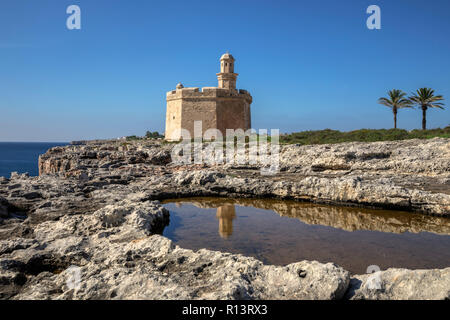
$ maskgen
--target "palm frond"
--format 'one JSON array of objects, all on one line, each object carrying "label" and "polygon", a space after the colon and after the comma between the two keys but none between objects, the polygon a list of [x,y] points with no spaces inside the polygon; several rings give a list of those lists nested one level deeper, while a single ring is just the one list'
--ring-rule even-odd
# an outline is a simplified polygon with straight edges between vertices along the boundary
[{"label": "palm frond", "polygon": [[388,91],[388,94],[389,98],[383,97],[378,99],[378,103],[395,109],[412,107],[412,102],[407,98],[405,98],[407,94],[401,90],[395,89],[391,89],[393,90]]},{"label": "palm frond", "polygon": [[416,92],[412,94],[409,98],[413,104],[417,105],[423,108],[438,108],[443,109],[444,104],[439,101],[443,101],[444,99],[442,95],[434,95],[434,90],[430,88],[421,88],[416,91]]},{"label": "palm frond", "polygon": [[392,107],[393,104],[392,101],[387,98],[381,97],[383,98],[379,98],[378,101],[378,103],[384,105],[388,107]]}]

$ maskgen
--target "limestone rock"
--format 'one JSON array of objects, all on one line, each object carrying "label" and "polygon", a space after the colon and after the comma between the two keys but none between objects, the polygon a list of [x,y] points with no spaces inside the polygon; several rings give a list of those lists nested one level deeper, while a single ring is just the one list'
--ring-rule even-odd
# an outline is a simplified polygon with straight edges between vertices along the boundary
[{"label": "limestone rock", "polygon": [[[266,265],[255,259],[233,254],[206,250],[192,251],[175,246],[169,239],[160,235],[170,216],[157,200],[194,196],[223,196],[241,198],[271,198],[299,200],[320,203],[395,209],[445,216],[450,215],[450,139],[438,139],[308,146],[282,146],[280,157],[281,172],[271,176],[261,176],[259,165],[174,164],[170,153],[175,145],[151,141],[87,141],[82,144],[53,148],[39,158],[40,177],[12,173],[10,179],[0,179],[0,299],[343,299],[449,299],[449,268],[441,270],[416,270],[390,269],[375,275],[352,275],[332,263],[324,264],[312,261],[303,261],[281,267]],[[308,223],[334,226],[344,229],[386,230],[390,232],[416,232],[420,230],[448,234],[448,225],[435,217],[421,215],[407,226],[401,226],[387,217],[366,217],[356,211],[343,220],[338,209],[322,212],[319,207],[304,208],[299,212],[294,212],[282,202],[273,208],[282,215],[294,216]],[[81,283],[76,288],[69,286],[67,281],[74,266],[81,272]]]},{"label": "limestone rock", "polygon": [[[220,299],[339,299],[343,297],[350,279],[349,273],[338,266],[305,261],[283,267],[267,266],[255,259],[233,254],[210,251],[203,249],[196,252],[175,246],[169,239],[154,234],[159,229],[155,221],[165,223],[167,213],[157,202],[145,201],[139,195],[132,200],[127,199],[85,215],[67,215],[56,221],[45,221],[35,227],[33,240],[20,238],[0,241],[0,276],[7,285],[0,287],[3,297],[9,296],[15,299]],[[83,279],[77,289],[68,287],[69,266],[78,266]],[[22,279],[17,284],[14,279]]]},{"label": "limestone rock", "polygon": [[8,203],[5,198],[0,197],[0,218],[7,218],[8,216]]},{"label": "limestone rock", "polygon": [[450,268],[445,269],[419,270],[395,269],[389,269],[385,271],[379,271],[373,274],[367,275],[358,275],[351,279],[350,287],[346,297],[351,299],[392,300],[446,300],[450,299]]}]

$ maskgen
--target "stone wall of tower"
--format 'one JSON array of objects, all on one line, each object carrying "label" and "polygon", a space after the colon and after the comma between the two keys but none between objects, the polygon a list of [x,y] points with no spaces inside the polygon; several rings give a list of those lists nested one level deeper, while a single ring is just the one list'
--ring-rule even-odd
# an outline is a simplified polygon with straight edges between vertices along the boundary
[{"label": "stone wall of tower", "polygon": [[167,104],[166,127],[165,136],[167,140],[179,140],[180,136],[173,136],[173,133],[178,131],[181,128],[188,130],[192,138],[194,135],[194,121],[202,121],[202,129],[201,136],[203,136],[206,130],[213,128],[220,130],[224,137],[226,133],[226,129],[241,129],[246,130],[251,127],[250,114],[250,106],[252,99],[250,95],[244,90],[239,91],[212,87],[205,87],[200,92],[198,88],[184,88],[171,91],[167,93]]},{"label": "stone wall of tower", "polygon": [[216,108],[217,116],[217,127],[221,132],[224,138],[226,137],[226,129],[243,129],[244,131],[251,128],[250,113],[250,105],[248,100],[238,96],[234,98],[232,97],[225,99],[218,100]]},{"label": "stone wall of tower", "polygon": [[[212,128],[217,128],[216,101],[209,99],[187,99],[182,101],[182,122],[181,127],[189,131],[192,138],[201,138],[206,130]],[[194,132],[194,121],[202,121],[202,132]]]},{"label": "stone wall of tower", "polygon": [[[218,78],[218,87],[204,87],[200,92],[199,88],[184,88],[181,83],[177,85],[177,89],[167,92],[167,106],[165,138],[168,140],[180,140],[180,129],[184,129],[189,132],[191,138],[197,138],[204,137],[204,133],[209,129],[218,129],[225,138],[227,128],[235,130],[239,129],[246,130],[251,128],[251,122],[250,105],[252,101],[252,97],[246,90],[236,90],[236,79],[238,74],[234,72],[234,57],[227,52],[220,59],[221,64],[220,72],[216,74]],[[194,130],[196,121],[202,121],[201,131]]]},{"label": "stone wall of tower", "polygon": [[182,113],[182,100],[180,99],[175,99],[173,100],[167,101],[166,118],[165,132],[165,136],[167,140],[173,140],[169,138],[174,134],[174,133],[177,129],[181,128]]}]

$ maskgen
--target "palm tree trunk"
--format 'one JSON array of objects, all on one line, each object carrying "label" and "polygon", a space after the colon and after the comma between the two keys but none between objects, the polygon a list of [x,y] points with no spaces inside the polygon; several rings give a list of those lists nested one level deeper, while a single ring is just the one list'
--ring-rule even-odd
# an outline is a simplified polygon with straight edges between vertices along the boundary
[{"label": "palm tree trunk", "polygon": [[422,130],[426,130],[426,113],[427,107],[423,106],[422,107]]},{"label": "palm tree trunk", "polygon": [[394,111],[394,129],[397,129],[397,111]]}]

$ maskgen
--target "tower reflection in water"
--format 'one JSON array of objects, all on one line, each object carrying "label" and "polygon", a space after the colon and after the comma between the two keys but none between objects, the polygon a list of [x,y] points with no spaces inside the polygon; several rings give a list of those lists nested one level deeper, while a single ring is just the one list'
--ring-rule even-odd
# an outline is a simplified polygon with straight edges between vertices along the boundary
[{"label": "tower reflection in water", "polygon": [[233,220],[236,216],[235,206],[230,204],[226,204],[217,208],[216,218],[219,220],[219,233],[222,238],[227,238],[232,234],[233,230]]}]

